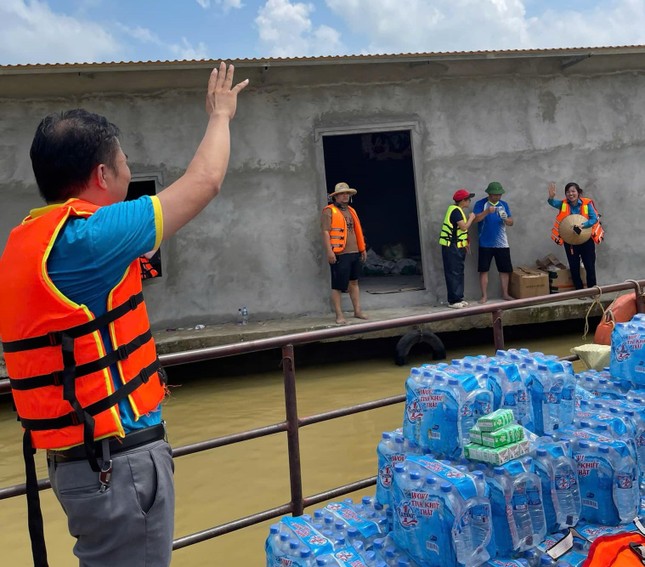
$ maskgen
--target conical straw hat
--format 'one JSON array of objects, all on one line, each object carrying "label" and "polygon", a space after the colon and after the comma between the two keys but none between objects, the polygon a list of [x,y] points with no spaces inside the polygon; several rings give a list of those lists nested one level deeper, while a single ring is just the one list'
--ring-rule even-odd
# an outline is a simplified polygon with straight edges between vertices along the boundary
[{"label": "conical straw hat", "polygon": [[586,242],[591,236],[591,228],[583,228],[580,234],[577,234],[573,229],[574,226],[580,226],[589,219],[582,215],[576,214],[571,214],[564,218],[559,225],[559,231],[562,238],[567,244],[576,245]]}]

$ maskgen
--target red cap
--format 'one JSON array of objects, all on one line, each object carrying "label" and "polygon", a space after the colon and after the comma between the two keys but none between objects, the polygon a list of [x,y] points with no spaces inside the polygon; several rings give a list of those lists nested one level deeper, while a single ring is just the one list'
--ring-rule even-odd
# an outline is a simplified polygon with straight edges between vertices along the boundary
[{"label": "red cap", "polygon": [[472,199],[475,195],[474,193],[470,193],[467,189],[459,189],[454,193],[453,198],[453,200],[458,203],[459,202],[464,200],[470,198]]}]

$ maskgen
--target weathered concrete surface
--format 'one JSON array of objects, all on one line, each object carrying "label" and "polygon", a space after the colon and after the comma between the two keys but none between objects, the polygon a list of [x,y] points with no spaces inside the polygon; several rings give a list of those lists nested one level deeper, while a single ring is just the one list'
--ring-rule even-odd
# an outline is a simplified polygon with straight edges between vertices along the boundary
[{"label": "weathered concrete surface", "polygon": [[[271,320],[262,320],[252,317],[248,325],[241,325],[234,323],[207,325],[203,329],[187,328],[160,329],[153,333],[159,354],[167,354],[236,343],[334,327],[338,327],[330,316],[299,316],[290,318]],[[503,316],[504,326],[527,325],[573,319],[584,320],[590,310],[591,317],[602,315],[598,304],[591,309],[592,299],[568,301],[505,311]],[[481,314],[467,317],[407,327],[401,327],[331,339],[335,341],[403,336],[408,331],[422,327],[437,333],[441,333],[491,327],[492,319],[491,314]],[[425,308],[413,307],[412,308],[382,309],[369,311],[370,321],[381,321],[426,313],[435,313],[446,310],[445,306]],[[608,294],[599,300],[604,309],[611,301],[615,294]],[[0,377],[7,377],[4,361],[0,355]],[[356,319],[348,318],[349,324],[363,322]]]},{"label": "weathered concrete surface", "polygon": [[[153,323],[158,328],[199,323],[218,325],[234,319],[240,305],[247,305],[256,319],[271,320],[328,314],[328,269],[320,246],[319,211],[327,201],[321,138],[326,134],[400,128],[411,130],[425,290],[363,297],[364,308],[371,312],[433,306],[446,296],[438,244],[438,229],[454,189],[464,186],[481,193],[491,178],[503,182],[516,224],[508,232],[515,265],[529,265],[551,251],[564,260],[564,253],[548,238],[555,213],[545,202],[547,181],[578,181],[599,204],[608,238],[598,251],[599,284],[641,278],[645,255],[639,228],[642,224],[642,158],[645,147],[645,48],[626,48],[360,58],[334,58],[311,61],[238,61],[238,78],[250,77],[252,85],[242,94],[232,130],[233,154],[223,192],[195,221],[162,247],[165,276],[146,285],[146,296]],[[32,135],[39,118],[52,111],[80,106],[105,114],[122,128],[122,142],[134,173],[156,175],[167,186],[184,171],[204,129],[203,96],[210,62],[0,68],[0,249],[11,227],[39,202],[28,157]],[[477,297],[476,235],[466,266],[466,297]],[[492,297],[500,291],[493,271],[490,284]],[[357,196],[356,207],[359,211],[366,190]]]}]

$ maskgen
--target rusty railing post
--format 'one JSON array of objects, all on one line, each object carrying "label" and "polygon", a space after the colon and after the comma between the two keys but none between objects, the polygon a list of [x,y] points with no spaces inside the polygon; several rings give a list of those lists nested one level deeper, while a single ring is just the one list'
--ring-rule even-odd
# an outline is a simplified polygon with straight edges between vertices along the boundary
[{"label": "rusty railing post", "polygon": [[500,350],[505,348],[504,336],[503,327],[503,310],[496,310],[491,313],[492,319],[492,323],[494,343],[496,349]]},{"label": "rusty railing post", "polygon": [[635,298],[636,304],[636,308],[638,313],[645,313],[645,304],[643,300],[642,290],[638,281],[630,279],[625,282],[631,283],[634,287]]},{"label": "rusty railing post", "polygon": [[304,514],[304,503],[302,485],[302,475],[299,442],[299,421],[297,407],[296,382],[295,372],[294,349],[292,344],[282,346],[282,360],[284,383],[288,449],[292,512],[295,517]]}]

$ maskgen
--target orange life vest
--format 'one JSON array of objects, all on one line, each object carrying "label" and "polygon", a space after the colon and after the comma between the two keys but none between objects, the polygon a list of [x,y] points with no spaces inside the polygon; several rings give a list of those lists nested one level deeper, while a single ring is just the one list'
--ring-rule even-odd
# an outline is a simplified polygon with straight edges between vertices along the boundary
[{"label": "orange life vest", "polygon": [[[556,217],[552,230],[551,237],[554,242],[559,245],[563,245],[564,242],[560,235],[559,226],[562,220],[571,214],[571,208],[566,198],[562,203],[560,211]],[[598,245],[604,238],[604,230],[599,220],[591,228],[591,239]],[[580,210],[580,214],[588,219],[589,219],[589,207],[593,207],[593,208],[599,218],[599,216],[592,200],[588,198],[581,197],[582,204]]]},{"label": "orange life vest", "polygon": [[587,557],[582,567],[635,567],[644,565],[638,549],[633,549],[632,545],[637,547],[645,545],[645,537],[639,532],[623,532],[617,534],[598,537],[592,544]]},{"label": "orange life vest", "polygon": [[160,275],[158,270],[155,268],[150,259],[145,256],[141,256],[139,259],[141,275],[141,279],[143,280],[157,277]]},{"label": "orange life vest", "polygon": [[[62,294],[53,284],[46,269],[47,260],[56,238],[70,217],[90,217],[99,207],[81,200],[73,199],[37,217],[27,217],[21,225],[12,230],[0,262],[0,279],[4,284],[0,296],[0,335],[17,413],[34,448],[61,449],[111,436],[124,436],[118,405],[121,399],[128,398],[136,418],[155,409],[164,397],[165,388],[143,297],[139,261],[133,261],[118,284],[108,293],[107,312],[97,318],[85,305],[77,304]],[[107,329],[113,351],[107,355],[101,329]],[[119,388],[114,387],[110,370],[111,364],[118,369]]]},{"label": "orange life vest", "polygon": [[[331,209],[331,218],[330,241],[332,247],[332,251],[337,254],[342,253],[346,246],[347,228],[347,224],[344,216],[338,207],[334,204],[329,204],[324,210]],[[348,206],[348,209],[354,221],[354,230],[356,235],[359,252],[363,252],[367,250],[361,225],[356,212],[352,207]]]}]

